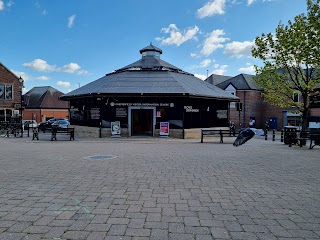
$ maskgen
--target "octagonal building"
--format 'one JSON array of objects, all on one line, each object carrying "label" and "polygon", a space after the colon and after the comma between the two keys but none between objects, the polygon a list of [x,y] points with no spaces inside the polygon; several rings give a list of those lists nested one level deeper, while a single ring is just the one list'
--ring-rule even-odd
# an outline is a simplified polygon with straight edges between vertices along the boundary
[{"label": "octagonal building", "polygon": [[70,101],[70,123],[76,126],[77,131],[94,131],[98,129],[100,137],[111,136],[110,126],[115,122],[120,122],[121,130],[121,136],[159,136],[160,126],[164,123],[169,124],[169,136],[179,138],[186,138],[200,136],[200,128],[206,128],[229,127],[229,103],[239,101],[237,97],[180,69],[173,65],[164,61],[160,57],[162,50],[151,44],[140,50],[141,59],[135,62],[117,70],[60,97],[63,100]]}]

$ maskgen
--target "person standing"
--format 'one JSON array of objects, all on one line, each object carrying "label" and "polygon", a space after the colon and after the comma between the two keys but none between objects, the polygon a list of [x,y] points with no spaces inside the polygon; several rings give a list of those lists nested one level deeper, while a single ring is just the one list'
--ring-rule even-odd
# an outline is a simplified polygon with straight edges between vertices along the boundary
[{"label": "person standing", "polygon": [[231,122],[230,126],[230,130],[233,136],[235,136],[235,126],[234,122]]}]

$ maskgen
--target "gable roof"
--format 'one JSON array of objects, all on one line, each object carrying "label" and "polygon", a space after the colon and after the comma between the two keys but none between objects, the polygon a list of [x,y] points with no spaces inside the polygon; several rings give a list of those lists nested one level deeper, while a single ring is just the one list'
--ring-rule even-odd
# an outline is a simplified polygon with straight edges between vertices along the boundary
[{"label": "gable roof", "polygon": [[25,94],[24,95],[24,102],[27,109],[30,108],[30,109],[34,108],[38,109],[40,108],[44,108],[63,109],[68,108],[68,103],[63,101],[59,100],[59,97],[63,95],[63,93],[54,88],[53,88],[49,86],[44,86],[40,87],[35,87],[33,88]]},{"label": "gable roof", "polygon": [[216,86],[216,85],[225,81],[228,79],[232,78],[231,76],[227,76],[221,75],[213,74],[209,76],[205,81]]},{"label": "gable roof", "polygon": [[19,80],[19,77],[9,69],[3,64],[0,62],[0,67],[1,67],[11,74],[13,76],[18,80]]},{"label": "gable roof", "polygon": [[253,80],[254,75],[246,74],[240,74],[236,76],[228,79],[220,83],[216,84],[216,86],[222,89],[225,89],[230,83],[238,90],[255,90],[262,91],[263,89],[258,86]]}]

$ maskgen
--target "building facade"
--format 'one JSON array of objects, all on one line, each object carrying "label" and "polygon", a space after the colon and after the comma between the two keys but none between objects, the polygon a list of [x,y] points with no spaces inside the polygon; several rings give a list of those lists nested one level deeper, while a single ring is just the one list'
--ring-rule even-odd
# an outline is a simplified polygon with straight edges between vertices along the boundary
[{"label": "building facade", "polygon": [[101,78],[62,96],[61,99],[70,101],[70,121],[73,125],[105,128],[109,130],[113,122],[119,122],[124,136],[159,136],[163,122],[169,124],[169,135],[177,138],[200,137],[200,128],[228,127],[229,115],[228,107],[230,101],[238,101],[238,98],[217,87],[205,82],[161,59],[162,50],[151,44],[140,50],[141,59],[123,68],[117,70]]},{"label": "building facade", "polygon": [[[261,94],[264,90],[258,87],[253,80],[254,75],[244,74],[240,74],[234,77],[215,75],[214,74],[206,79],[206,81],[219,87],[240,98],[241,108],[240,110],[234,103],[230,105],[230,121],[235,123],[236,126],[241,127],[255,127],[264,129],[267,123],[270,129],[280,130],[289,125],[292,126],[301,126],[301,114],[295,113],[294,108],[290,109],[287,109],[272,105],[265,102]],[[319,97],[317,95],[310,99],[310,109],[309,116],[313,119],[316,117],[320,117],[320,104]],[[292,98],[296,101],[301,101],[298,93]],[[316,88],[314,92],[318,91]]]},{"label": "building facade", "polygon": [[22,106],[22,97],[23,81],[21,77],[18,77],[4,65],[0,62],[0,122],[9,122],[14,120],[12,119],[20,118],[21,114]]},{"label": "building facade", "polygon": [[25,108],[23,116],[23,120],[36,120],[39,124],[39,122],[43,122],[52,118],[69,118],[68,102],[63,101],[58,98],[64,94],[53,87],[47,86],[42,86],[40,87],[34,87],[24,95],[24,102]]},{"label": "building facade", "polygon": [[230,104],[230,121],[235,123],[236,126],[241,128],[244,127],[252,127],[264,129],[266,127],[266,123],[268,123],[270,129],[274,129],[279,130],[283,128],[283,126],[287,125],[288,120],[287,115],[287,111],[279,107],[271,105],[263,101],[263,98],[261,94],[264,90],[257,86],[253,80],[254,75],[244,74],[240,74],[234,77],[230,77],[217,75],[212,74],[206,81],[216,85],[218,87],[227,91],[235,96],[239,97],[241,105],[241,109],[235,104]]}]

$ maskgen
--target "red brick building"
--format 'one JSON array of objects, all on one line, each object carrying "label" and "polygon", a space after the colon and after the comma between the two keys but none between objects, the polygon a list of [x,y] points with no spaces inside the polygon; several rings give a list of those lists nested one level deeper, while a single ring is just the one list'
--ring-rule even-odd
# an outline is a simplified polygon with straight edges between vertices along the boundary
[{"label": "red brick building", "polygon": [[17,76],[4,65],[0,62],[0,121],[11,121],[12,117],[20,116],[21,110],[21,100],[23,84],[23,79]]},{"label": "red brick building", "polygon": [[[240,98],[241,108],[239,112],[235,103],[230,103],[230,122],[234,122],[237,127],[248,127],[265,128],[266,122],[268,122],[270,129],[282,129],[287,123],[288,119],[288,115],[294,115],[283,109],[279,107],[271,105],[263,101],[261,94],[264,90],[255,84],[253,80],[253,75],[245,74],[240,74],[234,77],[223,76],[214,74],[209,77],[206,81],[219,87],[227,91]],[[291,116],[295,118],[297,116]]]},{"label": "red brick building", "polygon": [[68,118],[69,114],[68,106],[68,102],[63,101],[58,98],[64,94],[53,87],[47,86],[43,86],[41,87],[34,87],[24,95],[24,99],[25,109],[23,115],[23,120],[29,120],[33,119],[38,122],[43,122],[49,119],[54,118]]}]

